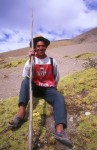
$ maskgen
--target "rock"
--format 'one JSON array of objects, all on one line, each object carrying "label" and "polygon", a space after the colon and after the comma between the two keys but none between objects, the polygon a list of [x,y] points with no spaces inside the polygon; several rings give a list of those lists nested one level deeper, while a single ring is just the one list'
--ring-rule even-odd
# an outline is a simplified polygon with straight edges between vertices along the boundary
[{"label": "rock", "polygon": [[87,116],[92,114],[89,112],[85,112],[86,117]]}]

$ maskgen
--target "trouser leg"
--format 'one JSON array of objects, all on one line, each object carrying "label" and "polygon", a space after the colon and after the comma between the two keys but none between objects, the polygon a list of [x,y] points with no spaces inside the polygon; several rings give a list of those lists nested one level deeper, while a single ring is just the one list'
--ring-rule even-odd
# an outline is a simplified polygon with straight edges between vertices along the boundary
[{"label": "trouser leg", "polygon": [[[22,81],[19,95],[19,106],[22,104],[24,104],[25,108],[27,106],[29,99],[29,94],[30,96],[29,89],[29,84],[30,80],[27,78],[26,78]],[[43,97],[44,93],[44,89],[43,91],[44,87],[43,89],[40,87],[36,85],[34,84],[36,83],[32,83],[33,95],[35,97]]]},{"label": "trouser leg", "polygon": [[19,106],[23,103],[25,107],[27,106],[29,99],[29,79],[26,78],[22,81],[19,95]]},{"label": "trouser leg", "polygon": [[44,97],[47,102],[53,106],[54,117],[55,121],[55,126],[57,126],[59,124],[63,124],[63,127],[66,128],[67,126],[67,114],[66,107],[63,95],[60,93],[54,88],[47,88],[47,89],[45,93],[45,97]]}]

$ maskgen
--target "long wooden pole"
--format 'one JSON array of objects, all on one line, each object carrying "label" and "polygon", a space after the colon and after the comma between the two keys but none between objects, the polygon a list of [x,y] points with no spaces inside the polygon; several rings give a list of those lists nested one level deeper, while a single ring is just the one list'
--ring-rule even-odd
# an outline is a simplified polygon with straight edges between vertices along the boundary
[{"label": "long wooden pole", "polygon": [[[30,73],[30,77],[29,90],[30,94],[29,92],[30,96],[30,105],[29,118],[29,131],[28,144],[28,150],[32,150],[33,142],[33,93],[32,84],[32,80],[33,72],[32,74],[33,70],[32,72],[33,68],[33,56],[31,56],[31,60],[30,64],[31,62]],[[34,48],[33,41],[33,9],[32,11],[32,23],[31,32],[32,30],[31,35],[31,48],[33,49]]]}]

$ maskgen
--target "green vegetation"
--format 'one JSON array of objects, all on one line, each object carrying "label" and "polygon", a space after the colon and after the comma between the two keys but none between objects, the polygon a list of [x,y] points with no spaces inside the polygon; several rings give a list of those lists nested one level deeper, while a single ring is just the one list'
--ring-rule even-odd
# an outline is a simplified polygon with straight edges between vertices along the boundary
[{"label": "green vegetation", "polygon": [[87,60],[85,59],[91,58],[95,56],[97,56],[97,53],[84,53],[82,54],[78,54],[80,55],[73,56],[73,58]]},{"label": "green vegetation", "polygon": [[27,60],[27,58],[23,58],[23,59],[16,60],[6,63],[3,64],[3,62],[0,66],[0,69],[5,68],[17,67],[17,66],[25,64],[25,63]]},{"label": "green vegetation", "polygon": [[[0,150],[3,149],[14,150],[18,149],[21,150],[27,150],[28,144],[28,117],[29,115],[28,113],[29,105],[27,109],[27,114],[26,118],[27,118],[24,124],[19,129],[15,130],[7,130],[7,126],[9,121],[17,114],[18,108],[18,99],[17,97],[13,97],[13,98],[6,99],[4,100],[0,100]],[[49,130],[47,134],[46,131],[46,130],[44,126],[43,126],[45,119],[44,117],[46,116],[50,116],[52,113],[50,106],[42,99],[41,100],[35,99],[34,100],[34,104],[33,119],[34,137],[33,141],[34,145],[34,149],[37,149],[39,145],[41,148],[43,145],[43,149],[47,150],[47,147],[52,147],[52,146],[54,143],[54,138],[50,135]]]},{"label": "green vegetation", "polygon": [[[92,68],[79,72],[75,73],[69,76],[62,78],[61,79],[58,85],[58,90],[65,96],[66,100],[67,107],[69,114],[74,115],[72,116],[77,116],[76,120],[74,122],[76,129],[75,133],[70,133],[71,138],[75,146],[75,150],[96,150],[97,148],[97,69]],[[7,132],[7,127],[6,129],[8,123],[18,111],[17,102],[17,97],[13,98],[2,100],[0,102],[0,149],[6,149],[11,150],[15,149],[26,150],[28,145],[28,113],[29,107],[28,105],[27,112],[27,119],[23,125],[19,129],[15,130],[8,130]],[[41,100],[35,99],[34,100],[33,122],[34,130],[34,150],[40,149],[43,150],[55,150],[55,140],[53,136],[47,131],[44,125],[45,117],[52,115],[52,110],[50,106],[42,99]],[[86,111],[90,113],[90,115],[86,115]]]},{"label": "green vegetation", "polygon": [[88,150],[93,150],[91,149],[96,150],[97,148],[97,114],[94,114],[89,116],[83,116],[85,115],[80,116],[79,122],[79,126],[77,128],[77,133],[78,141],[76,141],[78,148],[79,146],[81,150],[83,147],[87,149]]},{"label": "green vegetation", "polygon": [[[91,150],[96,150],[97,148],[97,69],[89,69],[76,73],[73,74],[73,75],[62,78],[59,83],[58,88],[61,93],[66,97],[66,101],[68,109],[68,111],[70,114],[77,115],[76,130],[76,132],[74,136],[73,134],[72,140],[76,148],[76,150],[82,149]],[[85,112],[90,112],[90,115],[85,115]]]},{"label": "green vegetation", "polygon": [[64,58],[68,58],[70,56],[66,55],[65,54]]}]

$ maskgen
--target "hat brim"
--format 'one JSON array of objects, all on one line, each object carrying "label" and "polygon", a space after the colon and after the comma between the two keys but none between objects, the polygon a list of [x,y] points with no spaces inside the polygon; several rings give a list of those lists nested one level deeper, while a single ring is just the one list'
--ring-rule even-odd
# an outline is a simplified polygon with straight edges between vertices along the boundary
[{"label": "hat brim", "polygon": [[34,48],[35,48],[38,41],[43,41],[44,42],[46,47],[48,47],[50,43],[51,42],[47,39],[41,36],[39,37],[37,37],[33,38],[33,40]]}]

